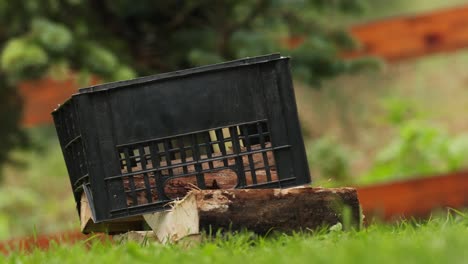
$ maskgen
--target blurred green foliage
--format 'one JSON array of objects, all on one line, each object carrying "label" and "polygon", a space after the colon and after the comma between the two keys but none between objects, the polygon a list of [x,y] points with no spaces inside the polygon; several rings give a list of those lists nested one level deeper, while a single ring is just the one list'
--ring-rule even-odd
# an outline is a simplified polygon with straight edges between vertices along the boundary
[{"label": "blurred green foliage", "polygon": [[318,179],[322,181],[327,180],[332,180],[342,184],[350,182],[350,151],[341,144],[334,140],[328,137],[322,137],[310,143],[307,149],[307,154],[309,161],[310,169],[315,172],[314,179]]},{"label": "blurred green foliage", "polygon": [[60,147],[53,127],[40,127],[28,130],[28,135],[32,146],[26,150],[17,149],[11,153],[11,157],[25,165],[19,167],[5,166],[7,176],[4,180],[6,184],[0,185],[0,241],[11,237],[28,235],[36,231],[40,233],[47,233],[70,229],[77,225],[78,218],[76,217],[75,204],[69,184],[69,179],[63,176],[67,174]]},{"label": "blurred green foliage", "polygon": [[[365,9],[366,0],[339,0],[333,1],[311,0],[299,0],[185,1],[133,1],[127,0],[111,1],[107,0],[85,1],[32,0],[12,1],[2,0],[0,6],[0,22],[9,26],[0,31],[2,70],[12,76],[13,81],[26,78],[30,68],[40,69],[66,61],[73,70],[88,71],[110,81],[140,74],[149,74],[267,53],[282,51],[294,56],[298,70],[310,81],[315,81],[360,67],[366,60],[344,61],[338,57],[339,51],[353,49],[357,45],[344,30],[327,25],[323,19],[337,13],[357,14]],[[293,51],[288,51],[288,41],[290,37],[303,37],[306,41]],[[123,72],[122,76],[114,73]]]},{"label": "blurred green foliage", "polygon": [[[353,184],[370,184],[408,178],[425,177],[458,170],[468,167],[468,133],[463,132],[449,133],[445,127],[427,118],[430,113],[423,111],[417,103],[407,98],[392,93],[380,99],[380,106],[384,112],[373,116],[378,118],[378,125],[387,127],[389,134],[381,138],[387,142],[378,149],[372,148],[370,157],[366,158],[362,149],[357,149],[353,152],[345,146],[343,138],[337,139],[331,136],[323,136],[316,139],[310,139],[307,149],[310,168],[316,183],[328,187]],[[357,173],[351,169],[357,162],[364,163],[367,168],[365,172]]]},{"label": "blurred green foliage", "polygon": [[449,135],[445,130],[432,124],[423,121],[415,120],[409,120],[399,124],[397,136],[381,150],[377,154],[370,171],[358,179],[362,183],[371,183],[406,178],[425,176],[429,176],[433,174],[456,170],[468,166],[468,133],[460,134],[456,136]]},{"label": "blurred green foliage", "polygon": [[11,157],[9,151],[15,147],[19,147],[21,148],[27,146],[28,140],[24,132],[20,128],[18,122],[22,115],[21,99],[16,88],[7,83],[5,75],[0,71],[0,150],[0,184],[2,179],[2,172],[1,167],[2,163],[7,162],[14,164],[15,162]]},{"label": "blurred green foliage", "polygon": [[460,133],[456,135],[450,135],[443,126],[438,126],[436,122],[430,122],[424,117],[428,114],[420,110],[415,102],[401,97],[390,96],[383,99],[381,103],[384,110],[384,121],[392,125],[396,130],[396,135],[384,146],[377,153],[368,172],[359,178],[359,182],[365,184],[393,180],[425,176],[452,171],[458,170],[468,166],[468,133]]},{"label": "blurred green foliage", "polygon": [[384,122],[387,122],[393,125],[400,125],[406,121],[420,116],[419,112],[416,108],[414,103],[407,99],[402,99],[404,98],[400,97],[390,96],[392,97],[386,97],[380,102],[385,112]]},{"label": "blurred green foliage", "polygon": [[39,69],[43,69],[47,64],[49,59],[47,54],[39,45],[30,42],[26,39],[18,38],[14,38],[8,41],[0,57],[2,70],[7,74],[9,80],[18,80],[31,75]]},{"label": "blurred green foliage", "polygon": [[[114,81],[133,78],[139,75],[152,74],[243,57],[278,52],[293,56],[295,76],[318,86],[321,79],[358,69],[365,65],[375,65],[374,60],[362,59],[343,61],[338,52],[355,48],[356,44],[342,28],[329,25],[326,18],[338,14],[357,14],[364,10],[367,0],[337,0],[333,1],[315,0],[266,0],[180,1],[167,0],[157,1],[143,0],[139,1],[123,0],[22,0],[16,1],[0,0],[0,65],[0,73],[5,82],[0,85],[0,90],[7,90],[14,95],[14,87],[22,80],[37,78],[48,74],[54,77],[72,71],[78,74],[82,86],[88,84],[92,75],[97,75],[104,81]],[[14,114],[9,123],[2,123],[2,127],[9,126],[14,128],[0,130],[0,138],[14,137],[18,130],[18,115]],[[12,111],[20,111],[20,103],[11,108],[0,106],[0,121]],[[291,37],[304,38],[304,42],[291,52],[288,42]],[[10,144],[0,144],[2,151],[6,153],[17,142],[13,139]],[[0,164],[5,158],[0,154]]]}]

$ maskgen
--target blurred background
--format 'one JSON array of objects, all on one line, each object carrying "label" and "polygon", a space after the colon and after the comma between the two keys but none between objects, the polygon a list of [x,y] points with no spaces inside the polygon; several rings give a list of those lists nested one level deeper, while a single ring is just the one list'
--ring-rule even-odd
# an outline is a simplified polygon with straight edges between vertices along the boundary
[{"label": "blurred background", "polygon": [[468,4],[461,0],[271,0],[209,1],[51,0],[0,1],[0,239],[78,229],[79,223],[64,161],[52,122],[50,112],[79,88],[98,83],[121,80],[234,59],[277,52],[291,57],[297,103],[314,186],[363,186],[462,170],[468,166],[468,123],[465,116],[468,105]]}]

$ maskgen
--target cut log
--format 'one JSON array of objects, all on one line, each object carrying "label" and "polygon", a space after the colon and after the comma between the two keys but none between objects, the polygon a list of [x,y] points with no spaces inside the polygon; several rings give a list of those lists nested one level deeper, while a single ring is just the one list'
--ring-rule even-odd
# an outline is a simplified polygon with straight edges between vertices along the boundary
[{"label": "cut log", "polygon": [[356,190],[352,188],[343,188],[331,189],[304,187],[303,188],[281,189],[254,189],[216,190],[193,190],[182,200],[175,203],[169,212],[160,212],[144,215],[145,220],[162,242],[175,242],[183,237],[195,234],[203,229],[208,230],[239,230],[246,229],[261,234],[265,234],[271,231],[289,232],[304,230],[313,230],[325,226],[331,226],[341,222],[347,228],[352,227],[356,229],[360,228],[362,219]]},{"label": "cut log", "polygon": [[83,233],[98,232],[105,232],[113,234],[131,231],[140,231],[145,229],[145,221],[155,232],[159,241],[164,242],[174,242],[184,237],[196,234],[203,229],[230,229],[234,230],[247,229],[263,235],[272,230],[286,232],[318,228],[322,226],[330,226],[339,223],[359,229],[361,222],[360,207],[356,190],[352,188],[340,188],[330,189],[306,187],[288,189],[244,189],[222,190],[192,190],[183,200],[175,201],[172,205],[172,209],[162,212],[157,212],[140,216],[115,220],[107,222],[95,224],[92,218],[86,196],[83,195],[81,205],[81,229]]},{"label": "cut log", "polygon": [[201,229],[210,227],[215,229],[222,228],[226,229],[231,228],[235,230],[246,228],[257,233],[264,234],[272,230],[284,232],[319,228],[323,226],[332,226],[339,222],[349,224],[358,229],[361,223],[360,207],[356,190],[352,188],[341,188],[331,189],[304,187],[302,188],[250,190],[237,190],[193,191],[197,199],[197,205],[199,210]]}]

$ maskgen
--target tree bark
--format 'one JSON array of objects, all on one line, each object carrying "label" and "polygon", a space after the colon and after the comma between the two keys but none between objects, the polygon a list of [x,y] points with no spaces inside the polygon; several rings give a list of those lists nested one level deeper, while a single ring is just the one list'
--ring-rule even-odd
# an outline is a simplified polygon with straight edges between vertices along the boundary
[{"label": "tree bark", "polygon": [[281,189],[239,190],[211,190],[193,191],[197,202],[201,228],[205,229],[210,227],[215,230],[220,228],[238,230],[245,228],[260,234],[264,234],[272,231],[289,232],[310,229],[315,229],[325,226],[332,226],[339,222],[348,227],[360,228],[361,219],[360,208],[356,190],[352,188],[341,188],[331,189],[304,187],[303,188]]}]

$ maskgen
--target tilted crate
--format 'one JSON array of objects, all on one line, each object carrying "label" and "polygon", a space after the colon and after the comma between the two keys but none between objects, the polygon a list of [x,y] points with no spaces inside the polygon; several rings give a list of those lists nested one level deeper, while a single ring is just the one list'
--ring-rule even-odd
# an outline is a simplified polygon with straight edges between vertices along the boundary
[{"label": "tilted crate", "polygon": [[288,58],[273,54],[140,78],[132,80],[98,85],[82,89],[52,113],[63,152],[75,198],[78,205],[84,191],[87,195],[95,223],[152,212],[164,209],[168,202],[185,194],[191,186],[201,188],[281,188],[305,184],[311,182],[296,107]]}]

